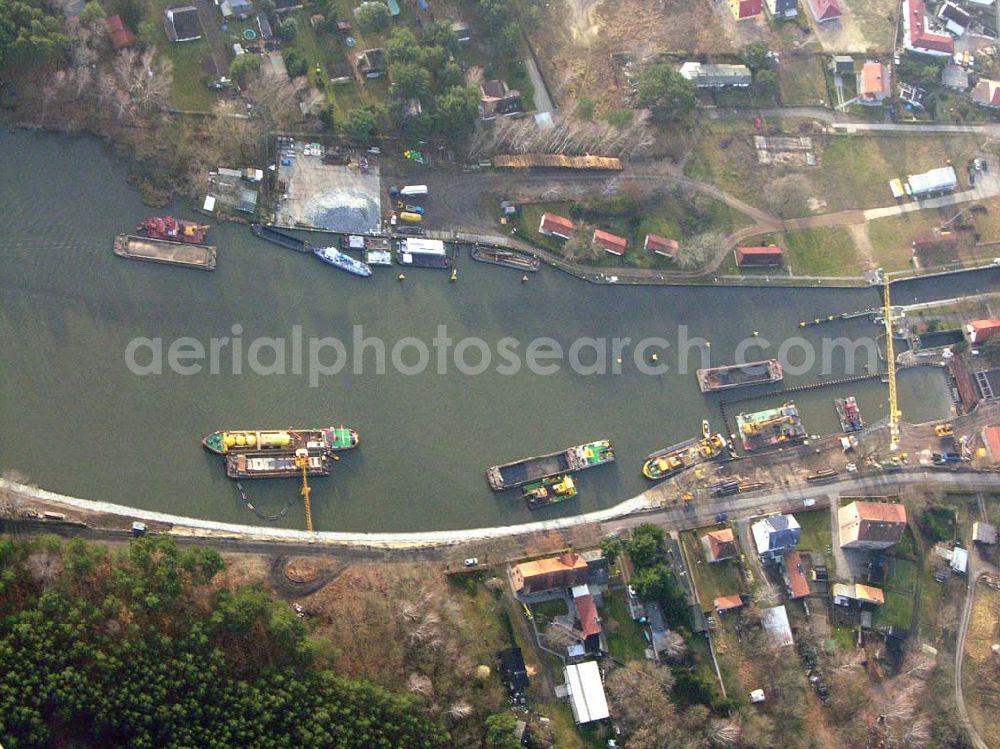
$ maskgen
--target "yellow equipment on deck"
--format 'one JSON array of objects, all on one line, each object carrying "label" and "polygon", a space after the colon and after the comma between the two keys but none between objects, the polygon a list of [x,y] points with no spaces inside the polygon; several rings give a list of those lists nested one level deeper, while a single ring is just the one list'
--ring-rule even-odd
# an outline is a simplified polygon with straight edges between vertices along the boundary
[{"label": "yellow equipment on deck", "polygon": [[786,420],[789,424],[794,423],[794,419],[783,414],[780,414],[758,422],[749,421],[743,424],[741,428],[742,432],[746,435],[753,435],[770,426],[778,424]]},{"label": "yellow equipment on deck", "polygon": [[950,424],[941,424],[935,426],[935,435],[940,438],[954,437],[954,427]]},{"label": "yellow equipment on deck", "polygon": [[313,533],[313,525],[311,513],[310,498],[311,489],[308,484],[307,478],[307,474],[309,463],[309,457],[308,450],[301,448],[295,452],[295,466],[301,470],[302,480],[302,485],[300,493],[304,501],[307,529],[309,533]]},{"label": "yellow equipment on deck", "polygon": [[901,414],[898,406],[896,382],[896,365],[894,351],[892,321],[892,312],[890,296],[890,282],[887,274],[883,270],[884,296],[884,319],[886,338],[886,354],[888,373],[889,401],[889,409],[890,451],[895,452],[899,449],[900,441],[900,433],[899,418]]}]

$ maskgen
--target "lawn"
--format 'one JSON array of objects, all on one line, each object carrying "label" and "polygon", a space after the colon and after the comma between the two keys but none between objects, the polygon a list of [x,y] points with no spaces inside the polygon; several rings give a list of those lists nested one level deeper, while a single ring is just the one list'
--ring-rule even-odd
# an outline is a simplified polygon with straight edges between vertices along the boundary
[{"label": "lawn", "polygon": [[782,104],[786,106],[808,106],[825,104],[829,97],[824,66],[825,57],[817,55],[802,57],[786,55],[782,60],[778,73]]},{"label": "lawn", "polygon": [[903,593],[913,593],[916,589],[918,575],[920,571],[920,565],[915,561],[896,557],[890,559],[890,566],[885,587]]},{"label": "lawn", "polygon": [[909,630],[911,625],[913,606],[913,595],[900,593],[892,590],[885,590],[885,603],[877,608],[873,621],[875,626],[895,626]]},{"label": "lawn", "polygon": [[842,625],[834,625],[832,629],[832,638],[840,649],[850,651],[855,649],[856,645],[856,634],[853,628]]},{"label": "lawn", "polygon": [[621,662],[644,659],[647,643],[641,627],[631,618],[623,589],[604,594],[601,615],[607,638],[609,652],[612,657]]},{"label": "lawn", "polygon": [[699,537],[710,529],[706,528],[697,532],[693,531],[681,532],[681,539],[690,562],[695,583],[704,609],[708,609],[716,597],[739,594],[743,592],[741,576],[733,561],[722,561],[710,564],[706,560],[703,548]]},{"label": "lawn", "polygon": [[[711,183],[762,208],[775,210],[767,203],[774,180],[787,175],[800,175],[804,181],[803,198],[812,200],[812,211],[823,212],[890,205],[893,201],[887,184],[891,179],[941,166],[950,161],[963,166],[981,144],[975,137],[950,135],[941,138],[924,135],[827,135],[810,133],[818,163],[816,167],[760,166],[752,137],[758,133],[749,122],[715,122],[704,126],[686,170],[689,176]],[[800,134],[795,121],[781,121],[786,134]],[[785,210],[807,216],[810,208],[793,205]]]},{"label": "lawn", "polygon": [[217,97],[205,84],[205,76],[202,66],[202,60],[210,56],[210,46],[205,38],[188,42],[170,42],[163,29],[163,12],[167,7],[178,4],[170,0],[153,0],[146,8],[146,19],[158,29],[153,41],[160,53],[171,60],[173,64],[173,84],[169,103],[175,108],[188,111],[208,111],[217,102]]},{"label": "lawn", "polygon": [[568,611],[566,603],[561,599],[557,599],[530,605],[532,613],[536,618],[543,619],[550,621],[559,616],[566,615]]},{"label": "lawn", "polygon": [[776,244],[785,250],[785,263],[783,268],[739,268],[732,254],[728,255],[720,271],[727,274],[770,276],[782,275],[797,276],[841,276],[860,275],[860,262],[852,236],[845,228],[822,228],[764,235],[747,240],[746,244],[759,245]]},{"label": "lawn", "polygon": [[[794,516],[801,526],[799,549],[811,551],[814,561],[824,559],[828,567],[834,565],[834,558],[827,551],[832,545],[832,532],[830,511],[825,509],[810,512],[796,513]],[[831,578],[834,572],[831,568]]]},{"label": "lawn", "polygon": [[846,4],[854,17],[854,26],[861,31],[870,48],[876,52],[887,52],[892,50],[893,25],[894,13],[898,7],[895,0],[845,0]]}]

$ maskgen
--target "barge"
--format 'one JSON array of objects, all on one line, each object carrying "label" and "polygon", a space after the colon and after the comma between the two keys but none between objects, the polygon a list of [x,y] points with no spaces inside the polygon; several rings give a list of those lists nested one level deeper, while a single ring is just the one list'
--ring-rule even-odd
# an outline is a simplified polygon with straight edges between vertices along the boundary
[{"label": "barge", "polygon": [[[231,453],[226,456],[226,474],[231,478],[240,479],[291,477],[300,477],[303,471],[296,463],[295,451],[283,451],[281,452],[253,452]],[[306,472],[307,476],[325,476],[330,474],[330,456],[323,452],[309,452]]]},{"label": "barge", "polygon": [[216,454],[252,452],[264,453],[279,452],[292,452],[304,448],[311,452],[331,453],[355,448],[359,443],[359,434],[354,430],[343,426],[318,428],[271,430],[221,430],[211,433],[202,440],[203,447]]},{"label": "barge", "polygon": [[720,433],[713,435],[706,430],[702,439],[694,438],[676,444],[647,456],[642,468],[642,475],[648,479],[657,481],[666,479],[703,462],[731,457],[728,440]]},{"label": "barge", "polygon": [[401,265],[409,267],[414,267],[440,269],[449,269],[452,265],[452,259],[446,255],[439,255],[419,253],[409,253],[397,251],[396,256],[396,261]]},{"label": "barge", "polygon": [[391,243],[389,237],[357,235],[342,235],[339,248],[344,251],[359,251],[363,253],[365,261],[369,266],[392,266]]},{"label": "barge", "polygon": [[762,384],[779,382],[784,378],[780,362],[775,359],[712,368],[697,369],[698,384],[702,393],[715,392],[740,387]]},{"label": "barge", "polygon": [[783,406],[752,413],[741,413],[736,418],[737,430],[744,449],[748,452],[758,451],[798,444],[805,440],[807,435],[797,408],[792,402],[787,402]]},{"label": "barge", "polygon": [[865,425],[854,395],[849,397],[835,399],[834,403],[841,427],[842,431],[846,433],[861,431]]},{"label": "barge", "polygon": [[533,482],[522,487],[522,496],[526,501],[529,509],[534,510],[574,498],[578,492],[573,479],[571,475],[560,475],[542,479],[541,481]]},{"label": "barge", "polygon": [[541,266],[541,262],[538,257],[524,253],[515,252],[510,250],[505,250],[475,246],[471,250],[471,255],[473,259],[478,261],[530,272],[537,272]]},{"label": "barge", "polygon": [[253,223],[250,228],[255,235],[264,240],[292,250],[305,253],[314,251],[315,247],[308,242],[300,239],[286,232],[273,227],[258,223]]},{"label": "barge", "polygon": [[497,491],[518,487],[547,478],[582,470],[613,462],[615,457],[613,448],[609,440],[598,440],[564,450],[492,467],[487,470],[487,480],[492,490]]},{"label": "barge", "polygon": [[171,216],[164,217],[150,217],[137,225],[136,231],[143,233],[149,238],[180,242],[188,244],[203,244],[210,226],[195,222],[175,219]]},{"label": "barge", "polygon": [[123,234],[119,234],[114,238],[113,249],[115,254],[121,257],[178,266],[189,267],[207,271],[215,270],[217,258],[216,247],[209,245],[199,245]]}]

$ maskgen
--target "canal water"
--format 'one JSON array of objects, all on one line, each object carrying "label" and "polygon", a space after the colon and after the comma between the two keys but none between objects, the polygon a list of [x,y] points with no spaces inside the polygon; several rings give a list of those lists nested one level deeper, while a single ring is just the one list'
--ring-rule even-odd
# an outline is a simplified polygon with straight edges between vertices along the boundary
[{"label": "canal water", "polygon": [[[548,336],[567,349],[578,338],[632,338],[662,337],[673,344],[658,361],[677,370],[681,325],[689,338],[704,336],[713,366],[732,362],[736,345],[755,331],[768,356],[787,338],[799,335],[820,354],[822,337],[877,337],[881,329],[864,319],[799,330],[798,320],[878,305],[876,290],[797,289],[635,288],[590,285],[548,268],[521,284],[520,273],[460,258],[455,284],[441,271],[409,269],[405,282],[397,281],[398,268],[378,268],[371,280],[356,279],[307,257],[257,240],[244,225],[216,224],[209,237],[218,247],[218,271],[209,273],[126,260],[112,255],[111,239],[150,213],[126,181],[126,168],[95,139],[21,134],[0,135],[0,331],[0,470],[15,471],[48,490],[174,513],[233,522],[258,522],[239,499],[219,460],[199,447],[200,437],[216,429],[347,424],[361,432],[362,448],[344,456],[330,477],[311,481],[315,525],[318,530],[391,531],[446,529],[515,523],[607,507],[648,487],[639,470],[646,454],[698,433],[704,417],[720,428],[719,396],[701,396],[695,382],[696,355],[686,373],[643,374],[626,346],[620,374],[579,374],[565,364],[555,374],[497,372],[502,338],[516,339],[521,357],[531,340]],[[580,474],[576,501],[531,514],[517,497],[490,493],[483,474],[487,466],[605,437],[614,441],[619,462]],[[250,373],[246,350],[257,336],[292,338],[298,325],[306,348],[309,338],[337,337],[353,357],[352,327],[362,324],[364,336],[382,339],[390,354],[385,374],[378,374],[373,350],[365,351],[362,370],[321,377],[313,388],[305,360],[301,374]],[[194,338],[208,348],[212,338],[242,337],[242,375],[233,371],[229,349],[222,349],[217,373],[136,375],[125,365],[129,342],[141,337]],[[855,393],[869,422],[885,416],[885,385],[874,380],[795,394],[810,432],[836,431],[833,397]],[[904,416],[912,422],[947,416],[951,401],[941,370],[923,368],[902,373],[900,391]],[[491,349],[494,361],[482,375],[462,374],[450,360],[447,373],[438,373],[433,339],[443,324],[453,341],[475,336]],[[263,513],[275,513],[294,500],[280,526],[304,527],[295,480],[246,482],[251,498]],[[997,285],[995,272],[899,286],[897,302],[944,297]],[[410,336],[426,343],[433,361],[422,374],[399,372],[391,364],[391,348]],[[842,349],[832,355],[830,372],[820,378],[818,364],[785,379],[790,387],[864,372],[846,372]],[[413,342],[401,355],[406,366],[417,363]],[[470,365],[481,361],[476,343],[465,354]],[[801,362],[801,346],[789,354],[792,364]],[[579,356],[586,364],[596,359],[589,349]],[[184,206],[174,208],[182,217],[195,217]],[[324,348],[323,361],[332,362],[334,350]],[[769,407],[780,398],[750,404]]]}]

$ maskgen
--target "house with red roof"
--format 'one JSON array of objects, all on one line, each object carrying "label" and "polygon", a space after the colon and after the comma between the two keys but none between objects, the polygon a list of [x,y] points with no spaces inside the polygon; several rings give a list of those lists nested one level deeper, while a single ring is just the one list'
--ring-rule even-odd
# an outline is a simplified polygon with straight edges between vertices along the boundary
[{"label": "house with red roof", "polygon": [[886,549],[899,543],[907,527],[906,506],[896,503],[860,501],[860,499],[838,509],[838,519],[840,534],[840,547],[845,548],[856,548],[872,550]]},{"label": "house with red roof", "polygon": [[730,595],[728,596],[721,596],[714,599],[713,605],[717,612],[722,613],[728,611],[736,610],[742,608],[744,603],[740,595]]},{"label": "house with red roof", "polygon": [[762,14],[763,10],[763,0],[730,0],[731,9],[737,21],[744,20],[756,17]]},{"label": "house with red roof", "polygon": [[113,15],[107,18],[106,23],[113,46],[117,49],[121,49],[130,45],[136,41],[136,37],[132,31],[125,27],[120,15]]},{"label": "house with red roof", "polygon": [[783,250],[779,247],[770,244],[770,246],[746,247],[737,247],[735,251],[735,258],[738,267],[758,267],[779,266],[783,265]]},{"label": "house with red roof", "polygon": [[709,563],[721,561],[736,557],[738,552],[732,528],[724,528],[710,531],[702,537],[702,544]]},{"label": "house with red roof", "polygon": [[971,95],[972,101],[977,105],[989,108],[996,108],[1000,107],[1000,81],[993,80],[986,78],[980,78]]},{"label": "house with red roof", "polygon": [[991,318],[989,319],[983,319],[973,320],[966,324],[965,329],[970,345],[979,345],[1000,333],[1000,319]]},{"label": "house with red roof", "polygon": [[953,55],[955,50],[954,41],[948,34],[930,30],[923,0],[903,0],[902,6],[903,28],[903,45],[905,49],[922,54],[941,57]]},{"label": "house with red roof", "polygon": [[544,235],[564,239],[568,239],[572,234],[576,227],[574,221],[559,215],[546,212],[542,215],[538,231]]},{"label": "house with red roof", "polygon": [[648,253],[653,253],[672,259],[676,256],[679,249],[679,244],[676,240],[670,239],[654,234],[647,234],[644,242],[643,249]]},{"label": "house with red roof", "polygon": [[858,90],[859,103],[870,106],[881,106],[883,101],[891,95],[891,87],[889,71],[882,63],[874,61],[866,61],[858,78]]},{"label": "house with red roof", "polygon": [[601,247],[610,254],[618,256],[624,255],[627,245],[627,240],[623,238],[600,229],[595,229],[592,239],[593,243]]},{"label": "house with red roof", "polygon": [[842,12],[837,0],[808,0],[808,4],[812,15],[816,22],[821,24],[830,21],[840,19]]},{"label": "house with red roof", "polygon": [[810,588],[804,570],[800,553],[796,549],[783,554],[783,577],[790,599],[804,598],[810,594]]}]

